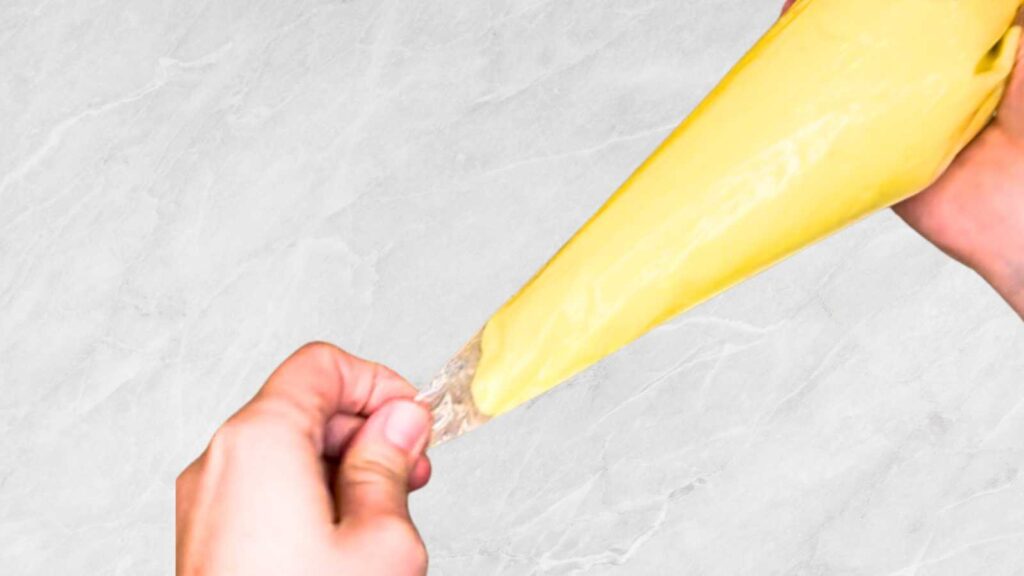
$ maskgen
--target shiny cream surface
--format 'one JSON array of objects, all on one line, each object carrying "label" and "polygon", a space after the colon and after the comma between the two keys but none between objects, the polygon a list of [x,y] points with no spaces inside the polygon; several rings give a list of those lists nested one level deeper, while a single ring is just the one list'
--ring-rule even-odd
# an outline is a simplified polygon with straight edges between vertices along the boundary
[{"label": "shiny cream surface", "polygon": [[498,415],[538,395],[642,335],[651,328],[866,215],[900,201],[930,184],[991,117],[1012,67],[1021,30],[1010,27],[1021,0],[802,0],[764,36],[695,110],[549,262],[486,323],[482,335],[482,353],[472,385],[473,400],[483,414]]}]

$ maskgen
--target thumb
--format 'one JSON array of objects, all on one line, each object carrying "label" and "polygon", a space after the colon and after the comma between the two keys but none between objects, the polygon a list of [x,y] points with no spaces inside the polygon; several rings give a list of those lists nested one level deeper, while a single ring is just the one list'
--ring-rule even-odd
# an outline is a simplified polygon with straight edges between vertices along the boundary
[{"label": "thumb", "polygon": [[369,417],[347,449],[342,461],[335,489],[338,518],[345,524],[357,524],[390,518],[409,521],[407,499],[409,487],[409,478],[415,464],[422,454],[429,439],[431,420],[430,412],[418,403],[407,400],[393,400],[380,408]]}]

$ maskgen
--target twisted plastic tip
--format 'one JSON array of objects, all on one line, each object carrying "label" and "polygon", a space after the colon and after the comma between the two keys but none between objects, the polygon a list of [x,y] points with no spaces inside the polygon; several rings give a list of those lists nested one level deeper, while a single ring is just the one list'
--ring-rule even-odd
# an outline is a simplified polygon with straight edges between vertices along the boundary
[{"label": "twisted plastic tip", "polygon": [[489,417],[479,412],[473,400],[471,386],[481,354],[481,334],[477,333],[455,356],[450,359],[425,390],[420,393],[417,399],[428,404],[435,418],[429,446],[435,446],[475,428],[488,421]]}]

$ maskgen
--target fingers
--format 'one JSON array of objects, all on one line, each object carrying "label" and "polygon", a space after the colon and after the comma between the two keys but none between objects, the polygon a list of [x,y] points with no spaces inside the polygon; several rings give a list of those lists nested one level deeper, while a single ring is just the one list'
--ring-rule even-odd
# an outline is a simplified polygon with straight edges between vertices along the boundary
[{"label": "fingers", "polygon": [[[335,464],[327,464],[335,467],[355,434],[365,423],[366,419],[361,416],[346,414],[336,414],[329,419],[325,432],[323,454],[326,459]],[[420,489],[428,483],[432,472],[432,466],[427,456],[423,455],[414,463],[409,480],[409,490],[414,491]],[[332,473],[337,471],[326,471]]]},{"label": "fingers", "polygon": [[786,0],[782,9],[782,14],[784,14],[792,7],[796,0]]},{"label": "fingers", "polygon": [[367,416],[389,399],[414,397],[416,389],[390,369],[378,364],[361,359],[327,343],[312,343],[304,346],[294,353],[278,367],[252,401],[240,411],[239,417],[248,412],[259,412],[265,416],[284,417],[310,434],[314,441],[318,452],[326,448],[328,433],[344,435],[346,429],[342,423],[336,423],[341,429],[330,428],[329,423],[336,414],[343,413]]},{"label": "fingers", "polygon": [[361,526],[376,525],[382,521],[398,521],[410,524],[407,506],[407,499],[409,488],[419,482],[424,482],[429,475],[429,463],[421,459],[429,437],[431,418],[429,411],[420,404],[405,400],[396,400],[385,405],[370,416],[363,427],[358,431],[345,452],[336,482],[335,496],[342,527],[353,527],[356,531]]},{"label": "fingers", "polygon": [[365,424],[356,434],[344,454],[335,489],[337,514],[340,519],[338,553],[344,555],[360,554],[364,574],[395,573],[426,575],[427,551],[408,514],[407,497],[409,489],[426,480],[430,473],[429,463],[422,455],[430,435],[431,415],[426,408],[414,401],[396,400],[384,405],[368,418]]},{"label": "fingers", "polygon": [[323,456],[328,459],[339,459],[355,434],[363,425],[367,419],[358,415],[339,413],[329,418],[325,429],[324,436]]},{"label": "fingers", "polygon": [[425,456],[421,456],[415,463],[410,476],[409,485],[410,491],[415,491],[423,487],[428,483],[432,473],[432,466],[430,460]]}]

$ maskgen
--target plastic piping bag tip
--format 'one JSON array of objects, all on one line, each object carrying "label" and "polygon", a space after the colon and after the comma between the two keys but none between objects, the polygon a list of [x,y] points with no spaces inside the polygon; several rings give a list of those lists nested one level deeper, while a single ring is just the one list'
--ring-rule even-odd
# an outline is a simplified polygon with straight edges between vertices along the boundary
[{"label": "plastic piping bag tip", "polygon": [[454,356],[448,361],[444,367],[433,379],[427,388],[417,396],[417,400],[428,405],[434,417],[430,446],[435,446],[475,428],[488,421],[490,417],[480,412],[474,403],[471,386],[481,354],[481,333],[478,333]]}]

